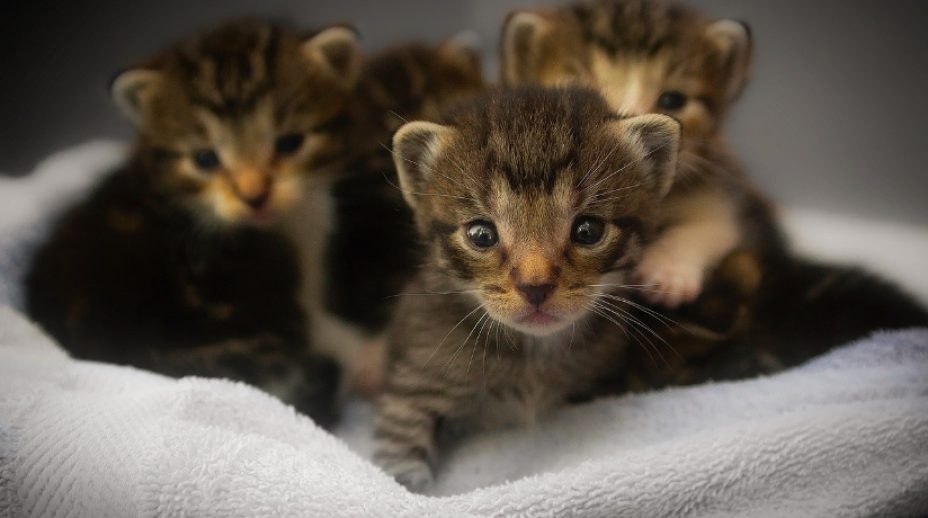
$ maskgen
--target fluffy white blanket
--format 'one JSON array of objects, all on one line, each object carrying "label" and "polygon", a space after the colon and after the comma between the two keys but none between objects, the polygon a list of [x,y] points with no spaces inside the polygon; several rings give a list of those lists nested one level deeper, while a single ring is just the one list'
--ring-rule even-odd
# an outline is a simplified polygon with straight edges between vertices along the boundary
[{"label": "fluffy white blanket", "polygon": [[[193,378],[174,380],[129,368],[72,360],[9,306],[0,307],[0,516],[668,516],[928,516],[928,329],[879,334],[843,348],[799,368],[775,376],[604,400],[565,409],[528,429],[501,431],[469,438],[449,452],[438,474],[437,498],[410,494],[368,462],[370,409],[360,404],[350,406],[345,424],[333,437],[273,398],[243,384]],[[0,182],[0,301],[18,305],[18,274],[49,213],[93,179],[94,172],[119,160],[122,147],[98,142],[58,156],[28,179]],[[922,230],[904,231],[903,257],[928,243]],[[925,273],[905,272],[901,262],[894,270],[923,282]]]}]

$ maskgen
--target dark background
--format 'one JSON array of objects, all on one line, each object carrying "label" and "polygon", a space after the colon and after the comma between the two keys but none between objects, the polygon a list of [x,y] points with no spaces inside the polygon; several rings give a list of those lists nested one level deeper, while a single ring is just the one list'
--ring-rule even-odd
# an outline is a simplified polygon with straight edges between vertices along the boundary
[{"label": "dark background", "polygon": [[[696,0],[690,2],[713,15],[743,19],[751,22],[757,42],[754,80],[727,127],[730,140],[759,183],[784,204],[928,225],[928,171],[923,153],[928,143],[928,2],[917,0],[883,2],[856,0],[774,1]],[[504,14],[515,7],[539,4],[530,0],[406,0],[274,1],[241,0],[186,2],[155,0],[94,0],[55,3],[14,1],[0,2],[0,172],[26,174],[44,154],[97,137],[129,138],[131,131],[108,100],[104,87],[111,74],[186,33],[231,16],[250,14],[288,20],[309,28],[339,21],[351,22],[360,29],[366,50],[375,50],[393,41],[421,38],[436,41],[466,29],[476,32],[482,40],[491,77],[495,77],[496,39]]]}]

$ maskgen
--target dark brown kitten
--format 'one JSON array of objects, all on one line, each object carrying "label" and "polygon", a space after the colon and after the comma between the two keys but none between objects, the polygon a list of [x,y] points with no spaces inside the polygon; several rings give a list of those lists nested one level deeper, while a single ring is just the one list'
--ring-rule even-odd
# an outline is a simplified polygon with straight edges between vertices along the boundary
[{"label": "dark brown kitten", "polygon": [[432,464],[439,458],[435,437],[438,424],[444,422],[522,422],[586,391],[621,365],[627,340],[623,333],[636,332],[622,324],[624,283],[629,280],[656,225],[662,198],[670,189],[676,172],[679,126],[672,118],[656,114],[622,119],[592,90],[527,88],[487,94],[450,113],[441,123],[413,122],[401,127],[393,141],[403,195],[414,210],[416,225],[427,252],[427,263],[401,300],[390,337],[387,381],[376,419],[377,461],[407,487],[422,489],[432,481]]},{"label": "dark brown kitten", "polygon": [[335,162],[344,149],[333,126],[352,96],[359,60],[354,33],[340,26],[310,36],[254,20],[229,23],[175,45],[116,77],[112,85],[112,96],[140,131],[131,160],[100,183],[87,199],[68,210],[55,225],[47,242],[38,250],[26,281],[29,313],[76,357],[134,365],[173,375],[218,376],[244,380],[267,389],[324,422],[331,420],[336,369],[310,352],[297,295],[301,274],[295,249],[275,225],[306,201],[306,187],[335,169]]},{"label": "dark brown kitten", "polygon": [[334,221],[326,255],[325,302],[316,313],[316,343],[331,350],[349,369],[349,384],[363,393],[376,392],[381,382],[383,334],[400,292],[421,262],[422,252],[417,246],[411,212],[402,198],[390,150],[392,135],[398,127],[409,120],[432,120],[447,106],[482,91],[485,85],[477,52],[459,38],[453,38],[435,47],[414,43],[393,47],[371,57],[361,71],[357,99],[348,129],[355,137],[343,178],[333,187]]}]

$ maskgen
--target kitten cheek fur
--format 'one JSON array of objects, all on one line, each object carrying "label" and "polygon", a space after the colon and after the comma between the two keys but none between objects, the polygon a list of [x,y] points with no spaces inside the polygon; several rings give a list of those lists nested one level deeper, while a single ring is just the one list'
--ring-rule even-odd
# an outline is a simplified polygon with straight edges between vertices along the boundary
[{"label": "kitten cheek fur", "polygon": [[[197,40],[180,43],[141,66],[121,72],[111,83],[111,93],[115,103],[139,130],[138,156],[156,172],[154,185],[176,195],[180,202],[212,224],[264,223],[299,203],[303,183],[328,174],[343,149],[339,138],[333,133],[355,87],[362,57],[354,33],[344,26],[326,28],[305,39],[296,33],[249,21],[233,22]],[[275,147],[276,140],[283,135],[302,135],[304,140],[294,149],[282,154]],[[194,161],[195,153],[214,152],[218,162],[215,167],[201,168]]]}]

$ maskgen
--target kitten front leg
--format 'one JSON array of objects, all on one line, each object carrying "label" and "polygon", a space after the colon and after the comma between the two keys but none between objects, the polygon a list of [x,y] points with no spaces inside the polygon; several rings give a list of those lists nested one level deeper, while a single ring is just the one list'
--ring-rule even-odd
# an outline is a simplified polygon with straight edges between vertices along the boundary
[{"label": "kitten front leg", "polygon": [[399,384],[396,374],[397,370],[408,372],[413,369],[395,369],[379,402],[374,434],[376,442],[374,461],[400,483],[415,492],[422,492],[434,482],[432,466],[437,457],[436,434],[438,422],[454,407],[450,393],[437,384],[426,383],[424,379],[402,379]]},{"label": "kitten front leg", "polygon": [[678,222],[664,230],[658,239],[648,247],[638,268],[638,278],[647,285],[646,297],[650,302],[662,304],[672,308],[695,300],[701,292],[704,276],[723,257],[733,250],[740,239],[738,225],[729,201],[721,193],[709,192],[691,196],[683,202],[676,205],[671,213]]}]

